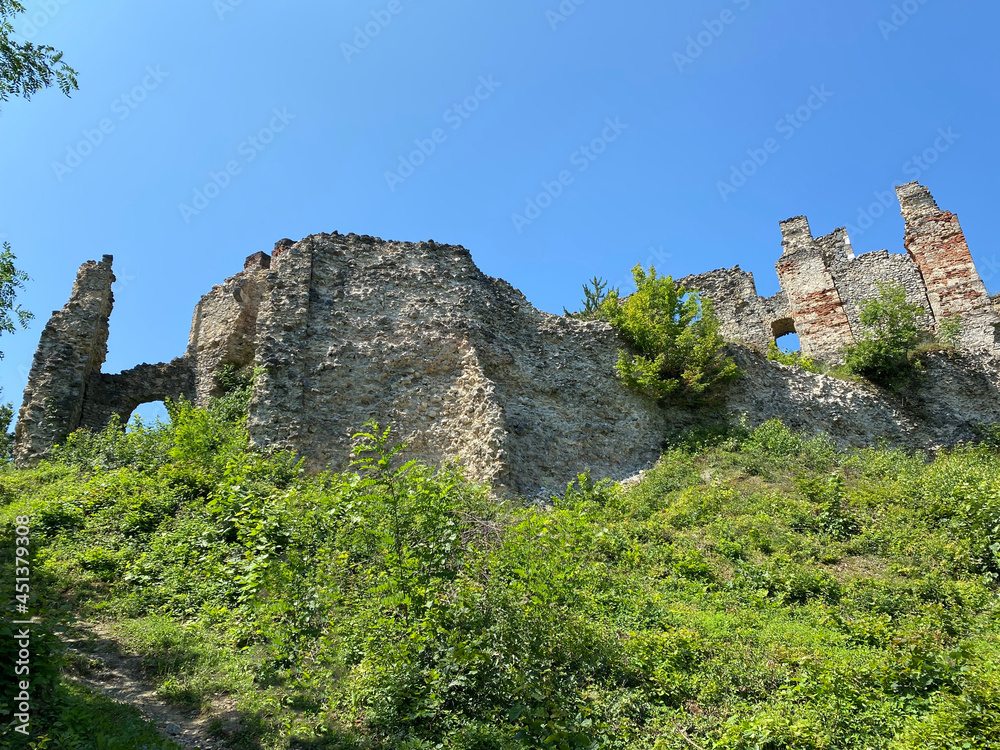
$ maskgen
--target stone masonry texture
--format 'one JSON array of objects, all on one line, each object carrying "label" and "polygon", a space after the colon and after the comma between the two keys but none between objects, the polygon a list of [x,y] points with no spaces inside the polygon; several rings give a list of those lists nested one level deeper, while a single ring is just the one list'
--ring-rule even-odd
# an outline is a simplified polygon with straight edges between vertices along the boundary
[{"label": "stone masonry texture", "polygon": [[[24,465],[38,461],[76,428],[101,429],[117,414],[124,422],[141,402],[185,398],[203,406],[220,393],[216,373],[225,365],[257,372],[248,425],[252,442],[261,449],[289,449],[302,456],[312,470],[344,469],[351,459],[352,437],[370,418],[393,426],[394,439],[408,442],[409,456],[432,464],[458,460],[471,479],[489,484],[499,493],[557,491],[584,469],[598,477],[625,478],[654,464],[667,433],[690,424],[691,414],[680,408],[667,409],[622,387],[613,368],[623,344],[608,324],[542,313],[506,282],[481,273],[464,247],[428,242],[406,243],[335,233],[277,242],[272,254],[257,252],[247,257],[243,270],[210,290],[196,305],[187,350],[171,362],[141,365],[116,375],[103,372],[112,305],[112,257],[83,264],[67,306],[53,314],[40,339],[16,429],[15,459]],[[999,358],[995,330],[1000,321],[978,275],[956,217],[939,209],[927,189],[914,183],[898,189],[906,225],[906,256],[881,251],[855,257],[845,230],[815,238],[804,216],[782,222],[783,252],[776,266],[782,290],[770,298],[759,298],[752,275],[736,267],[688,277],[681,282],[712,299],[726,339],[745,374],[723,394],[728,412],[746,414],[752,423],[779,417],[796,429],[826,433],[840,445],[865,445],[879,439],[914,448],[932,448],[971,438],[978,423],[1000,421]],[[933,330],[948,316],[959,316],[965,333],[957,352],[932,356],[927,389],[905,406],[872,386],[842,381],[766,361],[763,353],[774,338],[796,331],[805,353],[833,361],[860,336],[859,303],[877,293],[877,282],[897,282],[925,312],[923,324]]]},{"label": "stone masonry texture", "polygon": [[927,188],[912,182],[897,189],[905,224],[905,255],[881,251],[855,256],[845,228],[815,239],[805,216],[782,221],[783,253],[775,265],[782,290],[775,298],[758,298],[752,277],[738,268],[687,277],[681,282],[713,300],[726,338],[762,350],[772,338],[793,332],[798,334],[803,353],[828,361],[839,362],[844,348],[864,335],[859,319],[862,302],[877,295],[880,283],[899,284],[906,290],[907,300],[924,310],[921,323],[925,329],[935,332],[946,318],[958,317],[963,332],[960,350],[985,356],[995,350],[1000,319],[978,274],[956,214],[940,210]]}]

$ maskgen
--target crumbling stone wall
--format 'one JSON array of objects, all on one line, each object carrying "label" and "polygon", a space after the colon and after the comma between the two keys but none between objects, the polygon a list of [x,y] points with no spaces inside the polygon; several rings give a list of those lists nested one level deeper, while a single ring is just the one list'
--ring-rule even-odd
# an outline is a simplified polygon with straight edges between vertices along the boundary
[{"label": "crumbling stone wall", "polygon": [[[999,316],[979,276],[956,215],[940,210],[927,188],[915,182],[896,188],[906,225],[906,256],[882,251],[855,256],[847,232],[842,228],[820,238],[813,237],[806,217],[796,217],[781,223],[784,252],[775,265],[783,292],[771,299],[758,298],[751,277],[737,268],[689,277],[683,282],[713,300],[725,336],[763,351],[771,339],[795,331],[805,354],[831,361],[839,361],[844,348],[854,343],[864,332],[859,319],[862,302],[877,295],[879,283],[898,283],[905,289],[908,301],[926,311],[920,323],[928,330],[937,331],[945,317],[958,316],[963,333],[959,348],[982,355],[997,351]],[[771,335],[762,337],[761,330],[769,330]]]},{"label": "crumbling stone wall", "polygon": [[767,300],[758,296],[752,273],[743,271],[737,266],[729,269],[721,269],[680,279],[680,283],[689,288],[697,289],[713,302],[713,306],[720,323],[720,333],[727,340],[744,342],[758,348],[766,349],[770,341],[788,331],[776,335],[772,324],[780,319],[791,318],[786,295],[782,295],[781,299]]},{"label": "crumbling stone wall", "polygon": [[977,349],[992,349],[995,345],[995,329],[1000,320],[992,309],[985,286],[976,269],[967,242],[956,215],[940,209],[928,189],[915,182],[896,188],[906,225],[905,244],[908,253],[921,270],[926,287],[928,300],[937,325],[947,317],[958,316],[963,323],[963,347]]},{"label": "crumbling stone wall", "polygon": [[812,235],[806,217],[797,217],[781,223],[784,251],[776,266],[780,283],[788,298],[790,312],[804,354],[827,359],[836,359],[843,346],[854,342],[854,338],[841,296],[830,270],[830,242],[817,241]]},{"label": "crumbling stone wall", "polygon": [[256,253],[248,258],[243,271],[216,286],[198,302],[194,312],[187,351],[184,356],[192,371],[195,383],[193,400],[200,405],[207,404],[210,398],[221,395],[214,373],[227,364],[243,369],[253,363],[257,346],[257,320],[266,285],[265,280],[270,267],[271,257],[265,253]]},{"label": "crumbling stone wall", "polygon": [[122,373],[110,374],[93,371],[89,377],[86,385],[84,406],[78,427],[99,431],[108,425],[113,415],[117,415],[123,424],[127,423],[134,410],[141,404],[169,399],[177,400],[182,396],[193,401],[195,397],[194,371],[186,357],[180,357],[169,363],[152,365],[143,364]]},{"label": "crumbling stone wall", "polygon": [[[458,459],[471,477],[503,492],[555,491],[586,468],[603,477],[622,478],[653,464],[668,429],[686,425],[683,409],[667,410],[623,387],[614,368],[622,341],[607,323],[549,315],[537,310],[509,283],[483,275],[462,246],[391,242],[371,237],[333,233],[277,242],[272,256],[258,251],[247,259],[243,270],[214,288],[197,303],[186,353],[169,363],[145,364],[118,374],[103,373],[114,282],[111,256],[82,266],[69,301],[46,325],[34,361],[16,431],[16,460],[33,463],[77,427],[100,429],[117,413],[124,421],[141,402],[185,397],[203,405],[219,393],[215,374],[224,364],[258,370],[248,424],[252,442],[262,449],[290,449],[303,456],[313,470],[345,468],[351,458],[352,434],[371,417],[393,425],[397,440],[408,441],[411,456],[432,464]],[[735,266],[682,280],[712,299],[727,338],[746,373],[724,395],[729,412],[746,412],[754,423],[775,416],[800,429],[826,431],[843,444],[863,444],[882,437],[910,447],[931,447],[969,438],[976,422],[1000,420],[1000,353],[993,343],[993,328],[1000,320],[976,272],[956,218],[939,210],[923,187],[900,187],[909,256],[875,253],[855,257],[844,229],[815,239],[804,216],[782,222],[784,252],[776,265],[783,290],[769,298],[758,297],[753,276]],[[925,311],[929,328],[956,314],[967,328],[960,355],[933,360],[930,390],[906,408],[879,390],[769,363],[760,353],[774,337],[797,331],[805,353],[832,359],[859,335],[858,305],[876,292],[875,281],[898,281]]]},{"label": "crumbling stone wall", "polygon": [[924,312],[921,321],[923,327],[932,329],[934,321],[923,280],[918,268],[908,256],[888,253],[887,249],[864,254],[833,266],[832,273],[843,296],[844,308],[850,322],[851,328],[856,338],[860,337],[864,330],[859,320],[862,300],[878,297],[878,283],[893,283],[901,285],[905,289],[907,301],[921,308]]},{"label": "crumbling stone wall", "polygon": [[431,463],[460,458],[471,477],[497,487],[526,492],[560,487],[585,468],[606,476],[623,476],[640,469],[654,459],[667,423],[656,405],[624,389],[613,373],[619,341],[605,323],[579,321],[540,312],[506,282],[483,275],[462,246],[386,242],[376,238],[334,235],[310,236],[274,258],[259,321],[257,363],[264,371],[251,409],[250,433],[260,447],[287,447],[302,453],[314,468],[345,465],[350,457],[351,436],[369,417],[392,423],[415,457]]},{"label": "crumbling stone wall", "polygon": [[110,316],[113,305],[112,285],[115,279],[112,269],[113,258],[106,254],[100,262],[90,261],[81,266],[69,300],[62,310],[54,311],[43,332],[34,359],[15,431],[15,455],[18,461],[29,462],[41,457],[80,425],[85,405],[86,386],[92,374],[99,371],[106,358]]},{"label": "crumbling stone wall", "polygon": [[216,287],[197,304],[187,352],[169,363],[143,364],[122,373],[103,373],[113,301],[113,257],[107,254],[100,263],[88,262],[81,267],[69,301],[61,311],[54,312],[46,327],[34,359],[15,432],[15,459],[22,464],[39,460],[70,433],[79,428],[101,429],[117,414],[125,424],[139,404],[168,399],[186,398],[202,405],[219,392],[214,373],[223,365],[249,366],[256,355],[256,320],[270,257],[263,252],[248,258],[245,270]]}]

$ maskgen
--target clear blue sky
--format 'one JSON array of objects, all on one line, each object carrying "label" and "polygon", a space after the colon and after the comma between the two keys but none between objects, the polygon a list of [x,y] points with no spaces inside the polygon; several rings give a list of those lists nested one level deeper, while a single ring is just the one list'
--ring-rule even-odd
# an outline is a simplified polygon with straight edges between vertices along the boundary
[{"label": "clear blue sky", "polygon": [[[50,311],[63,305],[79,264],[112,252],[119,277],[107,372],[172,358],[184,351],[194,304],[214,284],[241,270],[244,257],[283,238],[336,230],[413,241],[427,239],[464,244],[485,273],[507,279],[543,311],[577,305],[582,281],[596,274],[621,282],[637,261],[678,276],[736,264],[754,272],[762,295],[777,291],[774,263],[780,253],[779,219],[805,213],[817,234],[860,222],[875,193],[920,176],[944,207],[959,213],[989,289],[1000,289],[995,177],[1000,161],[997,30],[1000,5],[981,1],[694,0],[690,2],[514,0],[489,4],[417,0],[272,3],[255,0],[157,2],[24,0],[29,12],[14,23],[26,37],[61,48],[80,73],[80,90],[69,100],[54,91],[4,105],[0,114],[0,228],[32,279],[22,301],[39,316],[30,330],[0,339],[3,397],[19,402],[35,345]],[[854,240],[856,250],[901,249],[902,221],[894,203]],[[749,152],[766,161],[735,192],[719,189]],[[529,224],[512,220],[543,187],[561,193]],[[206,203],[192,201],[214,174],[226,185]],[[399,166],[418,146],[434,151],[411,171]],[[88,135],[98,146],[78,148]],[[376,37],[357,36],[367,24]],[[911,161],[926,152],[932,164]]]}]

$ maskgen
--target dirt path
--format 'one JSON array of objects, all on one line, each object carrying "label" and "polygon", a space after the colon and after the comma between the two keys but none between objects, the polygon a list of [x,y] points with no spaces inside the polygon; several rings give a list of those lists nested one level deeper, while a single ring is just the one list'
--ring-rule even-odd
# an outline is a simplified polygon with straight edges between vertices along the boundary
[{"label": "dirt path", "polygon": [[143,674],[140,655],[125,652],[122,647],[111,635],[108,627],[100,623],[77,623],[72,632],[62,638],[71,656],[72,669],[67,677],[114,700],[137,708],[147,720],[154,724],[164,738],[174,741],[179,747],[206,750],[226,750],[226,744],[210,735],[209,727],[214,722],[230,729],[238,727],[238,716],[231,706],[221,703],[208,715],[181,709],[171,705],[156,696],[155,687]]}]

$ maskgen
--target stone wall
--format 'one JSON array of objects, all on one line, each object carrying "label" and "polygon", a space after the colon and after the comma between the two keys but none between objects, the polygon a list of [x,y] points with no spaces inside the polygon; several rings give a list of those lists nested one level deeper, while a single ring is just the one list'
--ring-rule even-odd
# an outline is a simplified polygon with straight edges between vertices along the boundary
[{"label": "stone wall", "polygon": [[220,394],[214,373],[227,364],[243,369],[254,361],[257,345],[257,320],[261,303],[266,292],[265,280],[270,266],[270,256],[259,252],[247,259],[245,270],[216,286],[198,302],[194,312],[187,351],[184,356],[193,371],[195,381],[194,400],[203,406],[212,397]]},{"label": "stone wall", "polygon": [[[845,228],[817,238],[813,236],[806,217],[796,217],[781,223],[784,253],[775,265],[783,292],[771,299],[756,298],[752,277],[736,268],[684,278],[684,283],[713,300],[725,336],[763,351],[773,338],[795,331],[798,335],[803,353],[830,361],[839,361],[843,350],[865,334],[859,318],[863,301],[877,296],[879,283],[899,284],[905,289],[908,301],[924,310],[921,326],[935,332],[946,317],[958,316],[963,333],[959,349],[983,355],[997,351],[999,316],[977,272],[956,215],[940,210],[928,189],[914,182],[897,188],[906,227],[905,240],[906,255],[890,253],[886,250],[855,256]],[[762,338],[761,330],[771,332]]]},{"label": "stone wall", "polygon": [[306,456],[312,468],[343,467],[350,459],[351,435],[371,417],[394,425],[398,438],[408,441],[412,455],[431,463],[458,458],[466,465],[470,476],[498,488],[526,492],[559,487],[588,467],[601,476],[626,476],[653,461],[666,427],[665,416],[655,405],[621,387],[613,371],[619,343],[610,326],[541,313],[507,283],[482,274],[465,248],[432,243],[400,243],[336,234],[307,237],[273,260],[268,282],[270,292],[261,307],[257,364],[264,370],[251,411],[250,432],[258,446],[291,448]]},{"label": "stone wall", "polygon": [[[118,374],[103,373],[114,280],[111,257],[82,266],[68,304],[48,321],[35,357],[16,431],[16,457],[20,463],[36,462],[75,428],[101,429],[115,414],[125,421],[141,402],[185,397],[203,405],[220,393],[215,373],[225,364],[258,371],[248,425],[253,443],[261,449],[289,449],[303,456],[312,470],[344,469],[351,459],[352,435],[370,419],[393,425],[395,439],[408,442],[410,456],[434,464],[458,459],[471,477],[502,493],[556,491],[587,468],[600,477],[623,478],[653,464],[668,430],[691,424],[684,410],[667,410],[621,386],[614,367],[623,343],[608,324],[540,313],[509,283],[482,274],[465,248],[429,242],[405,243],[334,233],[277,242],[273,254],[253,253],[240,272],[215,287],[196,304],[187,350],[172,362],[142,365]],[[905,446],[929,448],[971,438],[976,422],[1000,421],[1000,353],[993,344],[993,326],[1000,321],[973,264],[956,218],[939,210],[924,188],[914,185],[900,188],[909,256],[880,252],[855,257],[845,230],[814,238],[804,216],[782,222],[784,252],[776,266],[783,290],[770,298],[759,298],[752,275],[735,266],[681,280],[713,300],[722,328],[746,374],[725,393],[727,411],[747,413],[753,423],[776,416],[798,429],[824,431],[843,444],[866,444],[881,438]],[[959,315],[967,331],[958,355],[933,358],[927,388],[906,405],[876,389],[769,363],[761,353],[775,337],[797,331],[805,353],[833,359],[860,334],[859,303],[877,292],[876,281],[897,281],[926,312],[928,328],[949,315]]]},{"label": "stone wall", "polygon": [[105,256],[101,263],[87,262],[81,267],[70,299],[61,311],[54,312],[43,333],[33,364],[15,432],[15,460],[28,464],[43,457],[70,433],[78,428],[102,429],[115,414],[125,423],[139,404],[182,397],[203,405],[219,393],[214,373],[223,365],[250,366],[256,354],[257,317],[270,257],[265,252],[248,257],[245,270],[214,288],[196,307],[188,349],[183,355],[167,363],[143,364],[119,374],[101,372],[106,358],[109,323],[114,301],[111,289],[113,283],[112,256]]},{"label": "stone wall", "polygon": [[106,358],[110,316],[113,304],[112,285],[115,279],[112,269],[113,256],[105,255],[100,262],[88,261],[80,269],[69,300],[62,310],[54,311],[43,332],[34,359],[15,431],[15,458],[21,462],[30,462],[41,457],[81,424],[85,406],[86,386],[93,374],[98,373]]},{"label": "stone wall", "polygon": [[782,295],[781,299],[766,300],[758,296],[752,273],[743,271],[737,266],[730,269],[722,269],[684,278],[679,281],[685,287],[697,289],[712,301],[715,312],[720,322],[720,333],[726,340],[743,342],[765,350],[769,342],[775,338],[773,327],[767,320],[776,321],[780,318],[790,318],[790,312],[787,308],[787,296]]},{"label": "stone wall", "polygon": [[963,346],[967,348],[992,349],[996,346],[996,327],[1000,320],[992,309],[985,286],[976,269],[966,240],[956,215],[939,209],[928,189],[915,182],[897,188],[905,223],[905,246],[910,256],[920,268],[926,287],[927,297],[937,325],[947,317],[958,316],[963,324]]},{"label": "stone wall", "polygon": [[806,217],[797,217],[781,223],[784,251],[776,266],[780,284],[788,299],[790,314],[804,354],[835,361],[844,347],[855,342],[840,294],[831,272],[828,254],[830,244],[814,240]]}]

